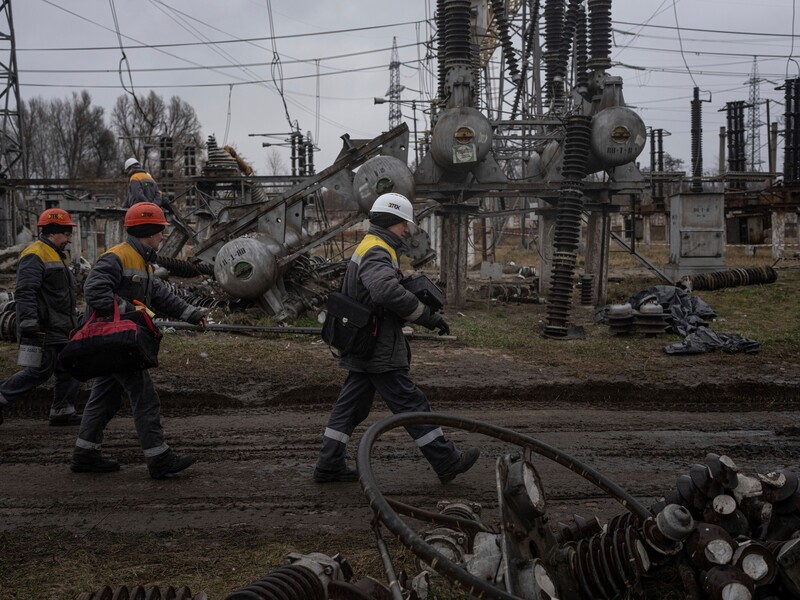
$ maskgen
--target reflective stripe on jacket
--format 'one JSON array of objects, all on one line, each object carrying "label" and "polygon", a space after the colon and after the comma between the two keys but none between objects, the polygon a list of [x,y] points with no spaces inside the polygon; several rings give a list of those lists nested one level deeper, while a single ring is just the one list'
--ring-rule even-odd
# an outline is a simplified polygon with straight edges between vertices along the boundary
[{"label": "reflective stripe on jacket", "polygon": [[383,308],[383,316],[380,322],[375,350],[371,359],[363,360],[350,356],[341,359],[340,365],[350,370],[376,373],[409,368],[410,350],[402,331],[405,321],[415,321],[422,316],[425,306],[399,283],[402,277],[397,258],[397,251],[402,242],[398,236],[383,228],[372,225],[352,256],[343,279],[342,292],[366,305]]},{"label": "reflective stripe on jacket", "polygon": [[76,281],[66,262],[66,255],[55,247],[46,237],[42,236],[24,249],[20,255],[17,271],[15,295],[18,330],[35,328],[45,333],[45,344],[62,344],[69,340],[69,333],[77,324],[75,312],[76,306]]},{"label": "reflective stripe on jacket", "polygon": [[[89,311],[94,310],[101,316],[113,315],[113,306],[114,296],[130,304],[136,299],[163,315],[184,320],[195,308],[171,292],[158,278],[154,277],[152,263],[156,257],[155,251],[145,246],[136,238],[129,236],[126,242],[120,243],[102,254],[88,275],[84,288],[85,296]],[[119,307],[122,312],[134,309],[122,302]]]}]

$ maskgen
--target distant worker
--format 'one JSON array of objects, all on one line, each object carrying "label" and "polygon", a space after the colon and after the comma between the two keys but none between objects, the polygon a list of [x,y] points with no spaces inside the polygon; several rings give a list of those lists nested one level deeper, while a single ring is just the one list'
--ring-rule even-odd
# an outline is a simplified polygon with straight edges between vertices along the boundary
[{"label": "distant worker", "polygon": [[[370,358],[362,359],[346,353],[340,360],[340,365],[349,371],[324,431],[323,442],[313,475],[316,482],[356,481],[359,473],[346,465],[346,445],[355,429],[369,414],[376,389],[393,414],[432,410],[425,395],[410,378],[410,348],[401,330],[406,322],[413,322],[443,334],[449,334],[449,327],[440,313],[434,312],[400,284],[401,274],[396,251],[410,234],[408,225],[414,222],[411,202],[401,194],[389,193],[376,198],[369,214],[370,226],[367,233],[353,254],[346,270],[341,292],[363,304],[380,309],[375,347]],[[462,453],[445,437],[441,428],[433,425],[408,425],[406,429],[443,484],[449,482],[472,467],[479,457],[479,448],[469,448]]]},{"label": "distant worker", "polygon": [[[100,317],[113,315],[115,298],[119,304],[120,313],[134,310],[134,303],[138,302],[168,316],[203,326],[208,309],[192,306],[174,294],[153,275],[153,263],[167,223],[162,209],[153,203],[139,203],[128,209],[124,222],[129,237],[103,254],[89,273],[84,288],[88,311],[95,311]],[[144,370],[118,373],[95,378],[89,399],[84,409],[83,417],[71,464],[71,470],[75,472],[107,472],[119,470],[119,464],[116,460],[103,458],[101,452],[104,428],[121,407],[123,391],[129,398],[136,431],[152,478],[160,479],[184,470],[196,461],[193,457],[176,455],[165,442],[160,416],[160,400],[148,371]]]},{"label": "distant worker", "polygon": [[76,311],[76,280],[67,265],[66,246],[70,243],[75,225],[67,211],[59,208],[51,208],[42,212],[38,219],[39,237],[22,251],[17,268],[15,297],[18,334],[22,345],[42,348],[40,366],[27,366],[0,384],[0,423],[3,422],[3,405],[24,396],[54,375],[53,400],[49,415],[49,425],[79,425],[82,416],[75,411],[75,402],[81,384],[59,366],[57,357],[69,339],[69,332],[77,326]]},{"label": "distant worker", "polygon": [[135,158],[128,158],[124,164],[124,172],[129,179],[127,195],[123,208],[129,208],[134,205],[141,202],[150,202],[157,205],[167,212],[171,212],[171,208],[166,199],[160,191],[158,185],[152,176],[148,172],[144,170],[140,162]]}]

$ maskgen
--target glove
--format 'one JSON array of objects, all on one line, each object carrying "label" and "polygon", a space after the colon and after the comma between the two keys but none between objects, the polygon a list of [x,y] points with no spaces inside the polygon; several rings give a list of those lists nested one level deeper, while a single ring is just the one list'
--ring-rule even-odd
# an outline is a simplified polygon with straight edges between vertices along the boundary
[{"label": "glove", "polygon": [[439,331],[439,335],[449,335],[450,331],[449,327],[440,312],[431,312],[426,306],[423,315],[415,322],[431,330],[438,329]]},{"label": "glove", "polygon": [[206,324],[206,316],[211,310],[207,308],[195,307],[186,320],[191,324],[201,326],[199,327],[205,328]]},{"label": "glove", "polygon": [[438,335],[450,335],[450,329],[448,325],[441,314],[437,312],[432,314],[432,325],[429,329],[438,329]]},{"label": "glove", "polygon": [[44,335],[44,333],[40,331],[38,325],[28,325],[20,328],[20,332],[22,337],[31,338],[36,338],[37,336]]}]

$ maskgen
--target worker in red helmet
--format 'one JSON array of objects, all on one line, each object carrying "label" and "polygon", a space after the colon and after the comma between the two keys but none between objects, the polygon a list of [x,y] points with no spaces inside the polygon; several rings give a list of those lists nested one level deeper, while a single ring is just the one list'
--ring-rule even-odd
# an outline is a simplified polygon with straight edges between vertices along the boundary
[{"label": "worker in red helmet", "polygon": [[3,422],[3,405],[24,396],[54,375],[53,400],[49,415],[49,424],[54,426],[79,424],[81,419],[75,408],[75,401],[81,385],[57,364],[57,356],[68,340],[70,331],[76,327],[76,281],[68,266],[65,248],[69,244],[76,225],[67,211],[59,208],[51,208],[42,212],[37,223],[41,233],[38,238],[21,252],[17,269],[15,297],[18,335],[22,346],[42,346],[41,362],[39,366],[28,366],[0,384],[0,423]]},{"label": "worker in red helmet", "polygon": [[[161,208],[154,203],[142,202],[128,208],[124,222],[129,238],[101,255],[87,277],[84,288],[87,312],[94,311],[101,317],[113,315],[115,299],[119,305],[120,312],[135,310],[134,303],[141,303],[163,315],[203,326],[208,309],[192,306],[174,294],[153,275],[153,265],[167,222]],[[160,417],[160,401],[148,371],[144,369],[139,371],[116,373],[94,379],[90,396],[85,408],[71,463],[72,472],[106,472],[119,470],[119,464],[116,460],[103,458],[101,450],[105,427],[121,407],[123,391],[129,399],[136,430],[151,478],[160,479],[178,473],[194,463],[194,457],[178,455],[166,444]]]}]

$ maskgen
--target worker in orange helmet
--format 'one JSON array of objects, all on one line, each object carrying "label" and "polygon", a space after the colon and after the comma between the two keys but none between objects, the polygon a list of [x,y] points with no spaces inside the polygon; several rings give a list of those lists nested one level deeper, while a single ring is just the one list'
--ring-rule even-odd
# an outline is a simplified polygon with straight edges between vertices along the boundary
[{"label": "worker in orange helmet", "polygon": [[[134,302],[141,303],[164,315],[204,327],[208,309],[192,306],[174,294],[153,275],[153,265],[167,222],[161,208],[154,203],[142,202],[130,207],[126,213],[124,222],[128,235],[127,240],[111,248],[101,256],[88,275],[84,288],[87,312],[94,311],[101,317],[113,315],[115,299],[118,303],[120,312],[134,310]],[[123,392],[128,396],[137,433],[151,478],[160,479],[184,470],[196,461],[192,456],[182,456],[175,454],[165,441],[160,416],[160,401],[148,371],[144,369],[139,371],[116,373],[95,378],[84,412],[71,463],[72,472],[106,472],[119,470],[119,464],[116,460],[103,458],[101,450],[105,427],[121,407]]]},{"label": "worker in orange helmet", "polygon": [[49,416],[49,425],[79,425],[82,416],[75,411],[75,403],[81,384],[60,367],[56,358],[69,339],[69,332],[77,326],[76,311],[76,281],[68,266],[65,248],[70,243],[75,225],[67,211],[59,208],[51,208],[42,212],[37,223],[41,233],[38,238],[21,252],[17,269],[15,299],[18,335],[22,346],[42,346],[40,366],[28,366],[0,384],[0,423],[3,422],[3,405],[24,396],[54,375],[53,400]]}]

